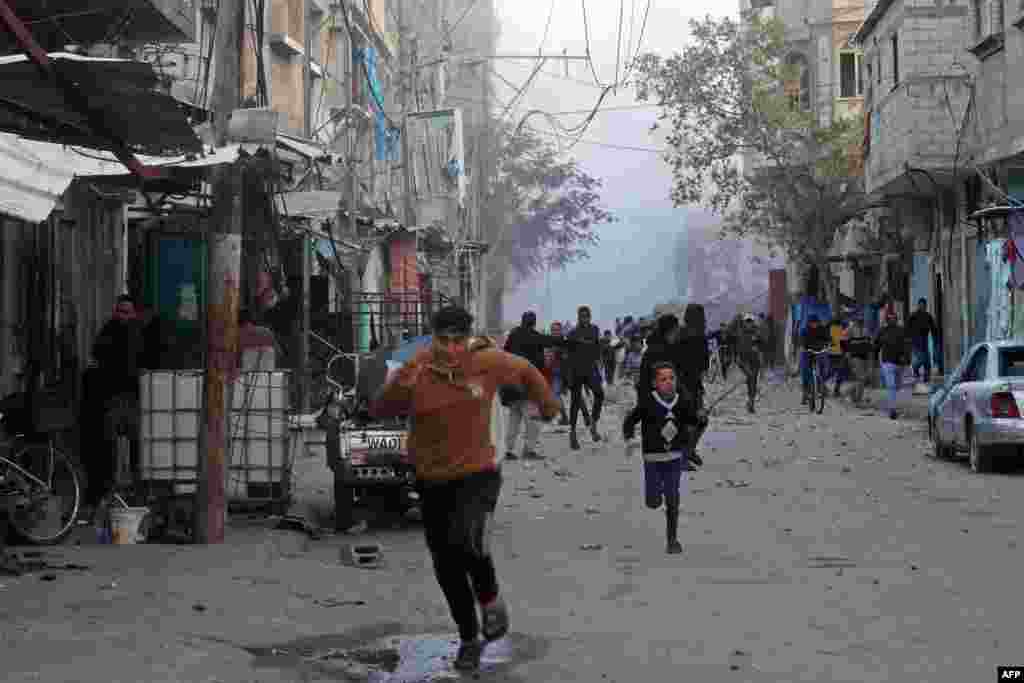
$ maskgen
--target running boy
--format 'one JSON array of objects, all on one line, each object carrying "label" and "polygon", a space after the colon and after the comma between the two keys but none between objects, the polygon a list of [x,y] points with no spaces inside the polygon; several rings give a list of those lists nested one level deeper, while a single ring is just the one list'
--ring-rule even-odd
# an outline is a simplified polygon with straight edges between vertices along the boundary
[{"label": "running boy", "polygon": [[644,400],[638,396],[637,404],[624,420],[623,435],[627,443],[633,439],[637,423],[641,424],[641,443],[644,462],[645,496],[647,508],[658,509],[665,502],[667,553],[676,554],[683,552],[677,537],[680,508],[680,487],[684,471],[690,458],[693,435],[699,428],[707,424],[707,418],[690,390],[677,386],[674,366],[667,361],[654,364],[652,400]]}]

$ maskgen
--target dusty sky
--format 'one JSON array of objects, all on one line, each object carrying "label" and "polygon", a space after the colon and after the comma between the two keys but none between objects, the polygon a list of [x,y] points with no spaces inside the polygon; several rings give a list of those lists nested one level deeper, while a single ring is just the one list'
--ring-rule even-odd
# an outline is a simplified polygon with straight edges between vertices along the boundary
[{"label": "dusty sky", "polygon": [[[603,200],[623,221],[601,229],[602,243],[592,251],[592,259],[523,286],[506,300],[506,319],[517,320],[522,310],[535,308],[542,320],[575,318],[576,305],[586,303],[593,307],[597,323],[604,326],[623,314],[649,314],[654,304],[671,295],[675,285],[670,258],[673,235],[684,228],[693,209],[674,209],[668,197],[671,181],[670,172],[656,153],[580,143],[570,151],[589,173],[604,180]],[[500,53],[536,54],[540,47],[546,53],[585,54],[587,45],[581,2],[562,0],[497,0],[502,27]],[[542,109],[553,112],[590,111],[600,93],[585,62],[570,62],[566,79],[564,62],[548,62],[517,105],[506,116],[516,122],[528,109]],[[601,113],[589,128],[583,140],[651,150],[663,147],[659,134],[649,132],[658,114],[656,108],[616,109],[640,106],[628,85],[605,98]],[[641,49],[668,55],[684,41],[689,18],[707,15],[737,15],[738,2],[731,0],[652,0]],[[601,83],[615,82],[620,3],[613,0],[586,0],[591,53]],[[621,80],[629,42],[631,54],[636,51],[646,0],[625,0],[619,76]],[[527,79],[536,62],[496,60],[496,72],[518,87]],[[516,91],[497,77],[494,91],[498,101],[508,103]],[[560,116],[566,126],[576,125],[586,113]],[[536,129],[553,131],[541,117],[530,118]],[[552,5],[554,9],[545,41],[545,26]],[[635,17],[630,41],[631,12]]]}]

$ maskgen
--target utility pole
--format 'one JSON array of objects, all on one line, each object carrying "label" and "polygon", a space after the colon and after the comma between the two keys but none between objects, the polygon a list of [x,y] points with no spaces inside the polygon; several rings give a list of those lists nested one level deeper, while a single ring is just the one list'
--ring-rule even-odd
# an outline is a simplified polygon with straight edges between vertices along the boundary
[{"label": "utility pole", "polygon": [[[227,515],[226,494],[228,411],[228,388],[231,374],[235,369],[238,345],[238,321],[242,231],[242,184],[243,160],[228,165],[215,167],[212,178],[214,207],[208,245],[207,322],[207,346],[204,391],[204,426],[199,464],[199,489],[195,504],[195,540],[201,544],[223,543]],[[244,0],[220,0],[216,34],[216,68],[212,102],[214,114],[213,127],[216,145],[222,146],[227,143],[229,118],[240,102],[241,39],[244,16]]]},{"label": "utility pole", "polygon": [[[347,39],[347,56],[348,74],[346,93],[346,116],[344,120],[346,128],[346,162],[348,169],[348,190],[347,205],[349,238],[354,240],[357,236],[356,201],[358,189],[356,151],[357,147],[356,142],[356,119],[354,114],[355,100],[354,96],[357,79],[363,74],[357,74],[354,50],[354,44],[351,33],[346,33]],[[351,26],[351,20],[348,14],[349,10],[347,2],[340,2],[338,10],[346,14],[343,18],[345,26]]]},{"label": "utility pole", "polygon": [[413,189],[412,156],[409,137],[411,133],[409,112],[413,109],[416,101],[417,71],[411,68],[416,59],[416,51],[415,38],[406,33],[407,25],[403,8],[404,3],[399,3],[400,20],[401,50],[403,54],[403,67],[408,68],[409,79],[405,87],[403,98],[403,115],[402,148],[404,222],[407,228],[414,225],[416,220],[413,197]]},{"label": "utility pole", "polygon": [[[489,172],[491,161],[490,150],[491,122],[489,102],[490,94],[489,62],[481,60],[481,117],[480,138],[478,142],[479,159],[478,160],[476,198],[477,206],[476,219],[477,223],[474,238],[479,243],[485,242],[484,235],[485,226],[481,216],[486,203],[486,193],[489,180]],[[482,322],[485,328],[501,322],[486,320],[488,284],[488,260],[483,253],[475,252],[469,258],[477,261],[477,282],[470,284],[477,290],[477,320]]]}]

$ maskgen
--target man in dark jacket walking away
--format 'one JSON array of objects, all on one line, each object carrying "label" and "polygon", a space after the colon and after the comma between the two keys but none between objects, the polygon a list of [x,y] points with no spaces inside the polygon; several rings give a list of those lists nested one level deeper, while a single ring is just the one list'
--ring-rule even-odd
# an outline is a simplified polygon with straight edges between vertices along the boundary
[{"label": "man in dark jacket walking away", "polygon": [[930,381],[931,367],[931,359],[928,341],[931,334],[938,342],[938,329],[934,319],[927,309],[927,299],[921,298],[918,302],[918,309],[909,317],[907,325],[907,333],[910,339],[913,354],[912,365],[912,371],[917,378],[919,369],[923,370],[919,380],[926,383]]},{"label": "man in dark jacket walking away", "polygon": [[599,364],[601,360],[598,328],[591,323],[591,312],[589,307],[581,306],[578,310],[578,325],[568,334],[571,401],[570,399],[570,448],[575,451],[580,449],[576,428],[580,408],[582,404],[582,392],[585,385],[589,388],[594,397],[594,401],[590,424],[591,434],[595,442],[602,441],[597,428],[600,419],[604,398],[604,393],[600,381]]},{"label": "man in dark jacket walking away", "polygon": [[[503,387],[501,391],[502,402],[508,409],[508,419],[506,427],[505,459],[510,460],[518,460],[518,455],[515,449],[521,427],[525,421],[524,444],[522,454],[524,459],[541,459],[538,450],[540,431],[540,423],[528,415],[529,403],[521,387]],[[520,326],[511,331],[504,346],[504,351],[528,360],[535,368],[543,373],[545,366],[544,349],[564,345],[564,339],[543,334],[536,330],[537,319],[535,312],[529,311],[523,314]]]},{"label": "man in dark jacket walking away", "polygon": [[737,335],[737,363],[745,377],[747,388],[747,407],[748,413],[754,414],[757,393],[758,379],[761,371],[763,342],[756,322],[753,316],[748,314],[738,328]]},{"label": "man in dark jacket walking away", "polygon": [[882,379],[888,391],[887,409],[890,419],[897,419],[896,402],[906,364],[908,343],[903,327],[899,325],[897,315],[891,311],[886,314],[886,324],[880,331],[876,340],[875,348],[881,359],[881,369]]}]

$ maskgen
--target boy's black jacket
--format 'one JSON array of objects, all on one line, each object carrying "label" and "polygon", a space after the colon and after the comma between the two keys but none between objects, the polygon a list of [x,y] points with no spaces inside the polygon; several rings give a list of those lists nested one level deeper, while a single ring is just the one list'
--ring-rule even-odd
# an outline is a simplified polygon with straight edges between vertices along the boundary
[{"label": "boy's black jacket", "polygon": [[687,450],[692,446],[693,428],[700,426],[701,422],[698,416],[699,406],[692,392],[684,387],[679,387],[679,399],[672,411],[678,431],[671,443],[666,444],[661,432],[665,422],[664,408],[652,397],[648,400],[640,400],[625,418],[623,426],[623,436],[627,440],[634,436],[636,425],[641,424],[642,453],[664,453]]}]

